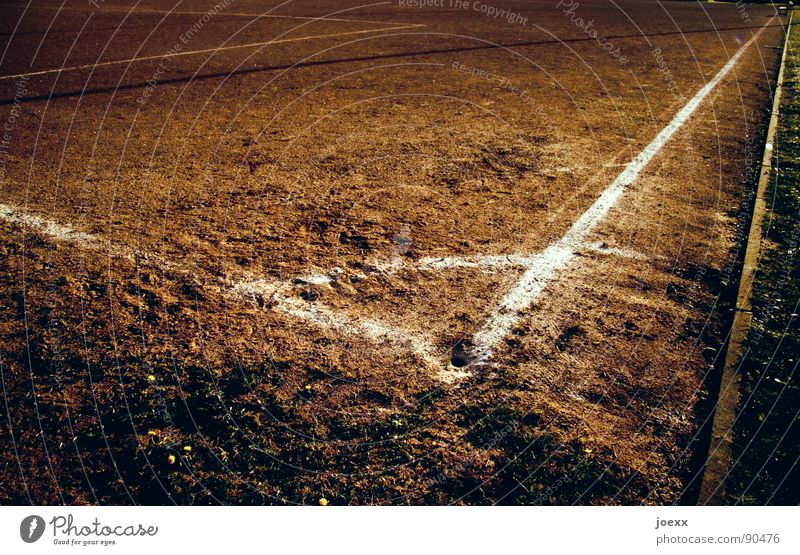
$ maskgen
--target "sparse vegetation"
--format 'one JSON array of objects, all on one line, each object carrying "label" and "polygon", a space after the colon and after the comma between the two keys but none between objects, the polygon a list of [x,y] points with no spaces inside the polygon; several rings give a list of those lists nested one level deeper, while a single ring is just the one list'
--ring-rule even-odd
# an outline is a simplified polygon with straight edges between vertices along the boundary
[{"label": "sparse vegetation", "polygon": [[800,425],[797,418],[800,405],[800,388],[797,384],[797,372],[800,359],[800,230],[800,33],[795,29],[792,34],[786,60],[783,97],[777,134],[774,169],[768,193],[768,211],[765,222],[766,235],[761,246],[761,256],[753,293],[753,318],[742,366],[741,406],[736,426],[733,459],[734,463],[727,492],[731,503],[759,505],[767,504],[796,505],[800,500],[797,485],[800,481],[800,469],[797,464],[800,456]]}]

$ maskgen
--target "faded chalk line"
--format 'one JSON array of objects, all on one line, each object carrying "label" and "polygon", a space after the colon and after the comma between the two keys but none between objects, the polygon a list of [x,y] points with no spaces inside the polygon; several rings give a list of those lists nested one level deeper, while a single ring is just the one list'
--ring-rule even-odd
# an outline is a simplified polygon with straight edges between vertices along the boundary
[{"label": "faded chalk line", "polygon": [[32,229],[42,235],[59,242],[68,243],[83,249],[94,251],[118,258],[123,258],[135,264],[139,261],[152,259],[157,261],[157,266],[165,270],[175,271],[181,269],[178,265],[168,260],[147,256],[133,249],[113,244],[93,234],[77,231],[71,227],[30,213],[23,209],[10,205],[0,203],[0,219],[19,226]]},{"label": "faded chalk line", "polygon": [[317,302],[309,302],[290,296],[293,282],[330,285],[333,280],[321,274],[289,281],[274,281],[261,279],[236,283],[231,289],[233,293],[242,298],[254,301],[261,305],[269,304],[271,308],[290,316],[310,322],[321,328],[332,330],[344,335],[356,335],[378,344],[386,343],[394,347],[413,353],[431,369],[435,370],[444,381],[451,382],[461,377],[458,372],[449,371],[444,368],[442,357],[438,356],[430,341],[410,331],[369,318],[354,316],[340,309],[332,310]]},{"label": "faded chalk line", "polygon": [[6,75],[0,76],[0,81],[35,76],[57,73],[59,74],[74,71],[125,64],[137,62],[159,60],[185,56],[214,53],[232,50],[253,48],[285,43],[329,38],[370,33],[378,33],[386,31],[393,31],[419,27],[415,24],[402,25],[376,29],[370,29],[299,37],[220,47],[181,52],[169,53],[89,64],[44,70],[12,75]]},{"label": "faded chalk line", "polygon": [[[424,257],[413,263],[401,266],[420,270],[438,270],[479,269],[485,271],[491,271],[501,268],[508,268],[527,269],[539,263],[541,255],[508,254],[510,255],[480,255],[437,257]],[[584,242],[580,247],[582,251],[642,260],[649,259],[646,255],[626,249],[607,246],[601,242]],[[396,262],[394,265],[386,265],[382,269],[393,271],[401,268]]]},{"label": "faded chalk line", "polygon": [[53,221],[21,211],[17,208],[4,204],[0,204],[0,218],[7,222],[21,226],[35,229],[42,234],[62,242],[68,242],[73,243],[83,248],[96,250],[101,246],[98,238],[90,234],[79,232],[66,225],[59,224]]},{"label": "faded chalk line", "polygon": [[[351,315],[342,310],[333,310],[317,302],[312,303],[292,296],[293,286],[306,284],[323,286],[332,284],[341,270],[337,268],[329,274],[309,274],[285,281],[274,281],[252,278],[233,284],[220,284],[223,292],[245,301],[256,302],[262,306],[266,305],[265,298],[269,299],[269,307],[289,316],[310,322],[321,328],[333,330],[343,335],[356,335],[380,345],[385,343],[397,349],[409,352],[418,358],[444,382],[451,383],[464,376],[462,371],[447,368],[443,357],[438,355],[431,342],[419,334],[372,319]],[[142,253],[120,246],[113,246],[99,236],[77,231],[71,227],[30,213],[17,207],[0,203],[0,219],[12,224],[31,229],[58,242],[68,243],[83,249],[104,253],[133,262],[147,259],[153,266],[183,273],[189,272],[168,260],[151,256],[143,257]]]},{"label": "faded chalk line", "polygon": [[[383,24],[394,24],[395,22],[354,18],[350,18],[319,16],[303,16],[266,13],[227,12],[222,13],[225,17],[239,17],[251,19],[282,19],[314,21]],[[134,9],[122,6],[103,5],[101,13],[120,13],[134,15],[157,15],[161,14],[172,15],[205,15],[209,12],[188,10],[160,10],[152,8],[146,8]],[[5,4],[6,8],[47,10],[58,11],[97,12],[97,8],[92,7],[90,2],[85,8],[75,7],[9,4]],[[374,7],[389,4],[389,1],[366,5],[362,7]],[[425,24],[416,24],[421,27]]]}]

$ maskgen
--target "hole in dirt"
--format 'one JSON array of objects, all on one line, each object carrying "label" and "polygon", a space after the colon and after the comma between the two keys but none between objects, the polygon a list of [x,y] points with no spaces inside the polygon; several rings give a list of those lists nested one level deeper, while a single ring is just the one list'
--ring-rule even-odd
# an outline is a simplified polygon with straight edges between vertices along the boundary
[{"label": "hole in dirt", "polygon": [[474,355],[471,352],[470,346],[466,344],[463,340],[456,341],[451,349],[451,353],[450,364],[456,368],[461,368],[470,365],[475,359]]}]

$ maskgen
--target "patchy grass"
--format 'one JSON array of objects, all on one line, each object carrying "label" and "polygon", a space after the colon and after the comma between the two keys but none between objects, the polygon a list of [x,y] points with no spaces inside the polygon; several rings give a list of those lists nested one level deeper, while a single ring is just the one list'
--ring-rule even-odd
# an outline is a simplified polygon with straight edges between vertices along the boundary
[{"label": "patchy grass", "polygon": [[776,145],[776,162],[768,193],[768,210],[765,222],[765,234],[761,248],[761,258],[753,292],[753,321],[746,345],[747,349],[742,369],[742,398],[735,430],[733,457],[734,464],[727,489],[730,503],[761,505],[765,504],[796,505],[800,500],[797,485],[800,481],[797,464],[800,453],[800,427],[797,422],[800,397],[796,376],[800,354],[800,233],[800,32],[792,32],[786,62],[784,88]]}]

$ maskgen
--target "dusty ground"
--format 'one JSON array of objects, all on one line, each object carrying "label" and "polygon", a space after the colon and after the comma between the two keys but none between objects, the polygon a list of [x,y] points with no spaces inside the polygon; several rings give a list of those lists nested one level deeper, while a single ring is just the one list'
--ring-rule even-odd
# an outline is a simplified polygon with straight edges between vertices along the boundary
[{"label": "dusty ground", "polygon": [[[13,123],[2,162],[0,359],[4,389],[2,501],[16,503],[315,503],[323,496],[331,503],[674,503],[693,484],[692,445],[705,413],[701,405],[727,317],[717,302],[734,268],[741,216],[774,77],[783,23],[769,7],[747,6],[747,21],[734,5],[631,1],[586,3],[569,14],[555,2],[496,1],[494,5],[529,18],[515,25],[469,8],[399,8],[397,2],[354,9],[323,20],[305,19],[357,7],[356,2],[294,1],[259,19],[265,2],[234,0],[203,24],[184,48],[185,52],[274,40],[277,44],[2,79],[6,76],[165,54],[216,3],[209,0],[171,2],[140,2],[132,15],[109,1],[94,9],[69,1],[70,10],[1,8],[0,117]],[[523,271],[516,267],[430,270],[419,263],[434,256],[535,254],[562,235],[619,173],[748,39],[766,25],[762,34],[688,122],[657,156],[595,233],[600,249],[583,251],[533,305],[487,363],[454,382],[449,365]],[[619,52],[615,57],[572,21],[575,16],[589,22]],[[371,320],[391,327],[398,335],[370,336],[359,326]],[[296,313],[314,311],[319,324]]]}]

